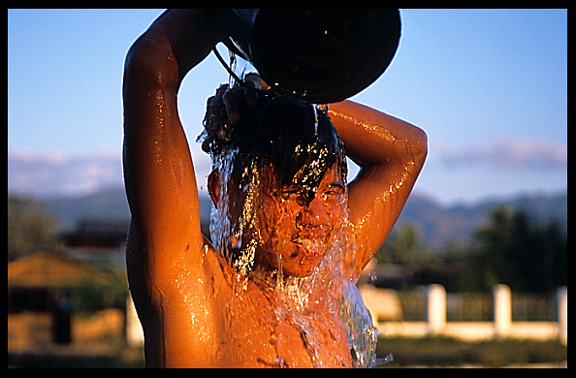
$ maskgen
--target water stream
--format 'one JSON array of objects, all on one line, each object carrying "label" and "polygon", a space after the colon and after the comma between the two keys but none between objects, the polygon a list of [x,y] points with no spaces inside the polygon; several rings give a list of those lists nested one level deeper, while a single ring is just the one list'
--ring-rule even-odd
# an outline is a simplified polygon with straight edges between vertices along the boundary
[{"label": "water stream", "polygon": [[[369,367],[389,361],[376,359],[377,329],[373,326],[372,319],[344,262],[349,260],[348,255],[357,249],[349,233],[352,228],[347,219],[341,220],[337,229],[332,230],[324,258],[308,277],[295,277],[284,273],[282,255],[278,257],[277,269],[263,271],[255,265],[255,254],[262,242],[259,230],[260,224],[255,214],[261,180],[258,164],[255,160],[245,173],[249,176],[248,184],[243,187],[244,197],[238,221],[231,222],[230,195],[227,185],[221,185],[220,196],[212,209],[210,231],[213,244],[229,262],[236,275],[235,290],[237,296],[242,296],[248,285],[249,280],[264,282],[277,324],[273,325],[274,333],[271,337],[278,350],[282,350],[284,340],[282,330],[287,322],[299,329],[314,367],[326,367],[323,357],[332,349],[337,349],[334,343],[342,341],[331,332],[335,329],[345,329],[351,359],[355,367]],[[213,166],[219,170],[221,183],[227,183],[231,176],[238,150],[227,150],[217,156],[213,156]],[[279,367],[284,365],[283,356],[279,354],[276,361]],[[345,201],[341,206],[348,206]],[[246,235],[253,235],[247,240]]]}]

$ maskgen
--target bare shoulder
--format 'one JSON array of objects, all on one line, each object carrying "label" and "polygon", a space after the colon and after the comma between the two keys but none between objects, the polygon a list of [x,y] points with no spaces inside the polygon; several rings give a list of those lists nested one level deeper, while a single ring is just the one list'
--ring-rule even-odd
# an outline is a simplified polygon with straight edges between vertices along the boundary
[{"label": "bare shoulder", "polygon": [[356,258],[357,273],[367,263],[387,237],[395,223],[411,191],[422,168],[427,154],[427,136],[423,130],[407,122],[377,110],[348,101],[331,105],[329,114],[344,143],[347,155],[360,166],[359,174],[349,185],[349,218],[354,227],[354,232],[359,249]]}]

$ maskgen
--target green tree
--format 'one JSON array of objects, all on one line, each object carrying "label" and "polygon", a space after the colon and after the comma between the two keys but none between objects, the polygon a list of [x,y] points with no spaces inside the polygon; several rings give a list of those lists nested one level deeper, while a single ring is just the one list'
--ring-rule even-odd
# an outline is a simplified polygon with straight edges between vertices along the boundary
[{"label": "green tree", "polygon": [[501,283],[509,285],[513,291],[530,292],[549,292],[558,286],[567,284],[567,238],[557,221],[551,220],[545,223],[534,222],[524,211],[516,211],[503,207],[499,207],[489,212],[489,224],[479,229],[476,233],[467,261],[468,269],[461,273],[458,282],[461,290],[471,290],[490,291],[494,284]]},{"label": "green tree", "polygon": [[22,253],[33,249],[44,248],[53,248],[56,242],[53,235],[55,224],[55,220],[44,212],[44,205],[40,202],[36,201],[30,197],[24,197],[13,195],[8,195],[8,260],[13,259]]},{"label": "green tree", "polygon": [[81,313],[92,313],[103,309],[112,308],[125,309],[128,283],[125,273],[121,272],[110,272],[109,279],[104,282],[98,279],[87,277],[77,286],[68,286],[59,288],[58,291],[61,296],[68,299],[73,307],[74,311]]},{"label": "green tree", "polygon": [[377,263],[382,264],[390,263],[393,264],[427,264],[430,257],[430,249],[424,243],[422,235],[418,227],[410,223],[408,223],[394,229],[381,248],[377,251],[376,255]]}]

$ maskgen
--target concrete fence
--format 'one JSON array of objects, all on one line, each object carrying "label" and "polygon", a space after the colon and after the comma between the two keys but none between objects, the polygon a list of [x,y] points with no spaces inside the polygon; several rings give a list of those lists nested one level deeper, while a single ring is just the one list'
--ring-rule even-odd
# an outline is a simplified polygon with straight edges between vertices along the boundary
[{"label": "concrete fence", "polygon": [[[426,286],[426,321],[418,322],[393,321],[387,322],[376,322],[380,335],[387,337],[410,337],[443,336],[452,337],[471,341],[478,340],[486,340],[494,338],[510,338],[548,340],[558,339],[562,344],[567,345],[567,287],[558,288],[555,296],[556,302],[556,321],[528,321],[520,322],[512,320],[512,294],[510,288],[505,285],[496,285],[493,290],[493,321],[473,322],[447,322],[446,292],[443,286],[436,284]],[[365,304],[370,310],[373,305],[369,302]]]},{"label": "concrete fence", "polygon": [[[482,321],[478,322],[466,321],[451,322],[447,321],[447,298],[445,288],[437,284],[426,286],[426,321],[401,321],[402,315],[401,305],[396,292],[389,290],[377,289],[368,285],[359,288],[366,305],[371,312],[380,335],[384,337],[411,337],[444,336],[470,341],[478,341],[496,338],[507,338],[549,340],[558,340],[567,346],[567,287],[562,287],[556,290],[556,321],[512,321],[512,294],[510,288],[505,285],[496,285],[493,290],[493,321]],[[131,299],[129,294],[127,302],[127,341],[132,345],[142,345],[144,341],[143,333]],[[375,321],[380,317],[394,320],[382,322]]]}]

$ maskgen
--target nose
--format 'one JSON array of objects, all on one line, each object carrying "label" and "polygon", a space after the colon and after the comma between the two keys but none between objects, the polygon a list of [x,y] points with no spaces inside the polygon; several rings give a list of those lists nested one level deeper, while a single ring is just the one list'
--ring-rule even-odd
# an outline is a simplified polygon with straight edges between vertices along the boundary
[{"label": "nose", "polygon": [[329,223],[329,216],[326,210],[325,206],[320,199],[316,196],[308,205],[304,205],[301,211],[298,215],[297,220],[300,225],[307,226],[320,226],[325,225]]}]

